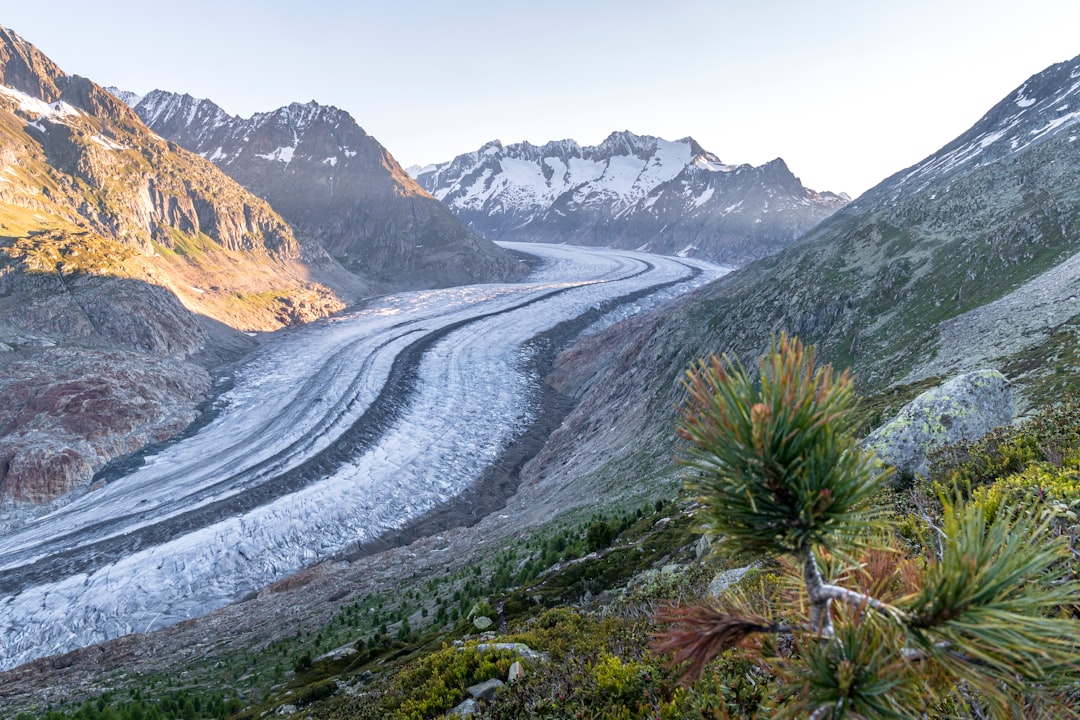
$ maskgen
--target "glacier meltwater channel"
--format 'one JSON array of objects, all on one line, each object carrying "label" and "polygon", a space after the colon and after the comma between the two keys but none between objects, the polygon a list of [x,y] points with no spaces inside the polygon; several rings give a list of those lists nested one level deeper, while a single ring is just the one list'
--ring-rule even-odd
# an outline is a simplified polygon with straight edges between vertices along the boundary
[{"label": "glacier meltwater channel", "polygon": [[602,307],[605,311],[593,329],[711,281],[728,270],[705,262],[633,252],[524,244],[506,244],[541,260],[528,280],[519,284],[481,285],[387,296],[348,313],[280,335],[259,349],[233,372],[232,387],[218,398],[212,420],[191,435],[148,456],[142,466],[0,537],[0,669],[133,632],[142,632],[203,614],[357,543],[371,540],[426,512],[467,488],[534,419],[540,380],[530,368],[531,339],[561,323]]}]

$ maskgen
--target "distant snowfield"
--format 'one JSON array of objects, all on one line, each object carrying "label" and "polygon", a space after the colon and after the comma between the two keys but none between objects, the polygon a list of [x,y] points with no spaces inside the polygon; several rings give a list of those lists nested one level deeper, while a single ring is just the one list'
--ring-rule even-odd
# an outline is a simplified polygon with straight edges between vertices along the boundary
[{"label": "distant snowfield", "polygon": [[[596,330],[722,276],[729,270],[695,259],[658,257],[639,252],[506,243],[508,247],[540,257],[544,264],[521,284],[471,286],[389,296],[357,311],[284,334],[257,351],[234,374],[234,386],[220,397],[216,417],[192,436],[165,448],[132,473],[0,538],[0,669],[133,632],[141,632],[207,613],[355,543],[370,540],[426,512],[469,486],[534,419],[539,381],[529,370],[530,339],[597,306],[657,287],[656,293],[616,307],[590,329]],[[408,383],[412,392],[383,391],[390,379]]]}]

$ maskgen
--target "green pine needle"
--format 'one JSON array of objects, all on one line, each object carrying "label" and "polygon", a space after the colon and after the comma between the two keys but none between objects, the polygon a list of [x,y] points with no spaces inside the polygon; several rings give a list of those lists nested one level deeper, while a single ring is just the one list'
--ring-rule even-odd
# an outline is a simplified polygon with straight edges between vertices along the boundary
[{"label": "green pine needle", "polygon": [[688,371],[685,383],[689,396],[679,428],[680,436],[691,442],[683,462],[696,471],[687,482],[704,506],[703,520],[708,528],[742,550],[754,553],[796,553],[813,545],[836,551],[852,545],[872,527],[875,516],[867,501],[881,489],[885,477],[874,469],[872,457],[855,447],[852,382],[847,372],[837,377],[830,366],[815,368],[814,354],[797,339],[782,335],[762,361],[757,385],[737,361],[715,356]]}]

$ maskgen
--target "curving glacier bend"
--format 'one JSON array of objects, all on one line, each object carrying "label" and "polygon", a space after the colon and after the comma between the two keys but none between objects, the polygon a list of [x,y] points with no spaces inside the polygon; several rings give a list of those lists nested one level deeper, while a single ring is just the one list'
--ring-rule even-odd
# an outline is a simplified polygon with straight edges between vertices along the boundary
[{"label": "curving glacier bend", "polygon": [[468,487],[533,420],[540,381],[529,369],[530,340],[558,324],[599,307],[613,306],[592,330],[722,276],[728,269],[702,261],[625,251],[504,243],[544,261],[526,282],[408,293],[378,299],[364,308],[287,333],[262,347],[234,372],[233,387],[220,397],[214,418],[191,436],[162,449],[134,471],[0,537],[0,669],[133,632],[142,632],[203,614],[350,546],[372,539],[434,508]]}]

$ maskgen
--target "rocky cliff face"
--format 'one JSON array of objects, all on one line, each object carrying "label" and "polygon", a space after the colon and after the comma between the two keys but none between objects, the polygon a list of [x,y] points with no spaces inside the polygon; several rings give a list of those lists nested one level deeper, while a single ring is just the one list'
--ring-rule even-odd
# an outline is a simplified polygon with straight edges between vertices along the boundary
[{"label": "rocky cliff face", "polygon": [[[206,161],[153,134],[131,109],[89,80],[67,74],[17,34],[0,27],[0,317],[0,501],[41,501],[85,484],[105,462],[176,432],[194,417],[196,403],[210,385],[206,371],[185,358],[221,358],[249,342],[238,330],[272,330],[334,311],[366,288],[314,244],[302,247],[285,221],[268,205]],[[311,279],[333,279],[334,289]]]},{"label": "rocky cliff face", "polygon": [[204,369],[176,358],[147,356],[139,352],[50,347],[0,365],[0,461],[0,501],[44,503],[75,490],[85,489],[89,478],[107,462],[177,434],[198,416],[194,407],[211,385]]},{"label": "rocky cliff face", "polygon": [[231,116],[210,101],[156,90],[138,100],[134,109],[155,132],[210,160],[245,187],[266,200],[292,224],[303,238],[315,240],[345,266],[391,288],[416,288],[520,279],[524,268],[506,252],[469,231],[405,173],[391,155],[345,111],[315,103],[295,104],[245,119]]},{"label": "rocky cliff face", "polygon": [[0,106],[3,110],[4,159],[18,179],[37,178],[42,184],[5,182],[4,203],[48,213],[129,244],[145,254],[153,254],[155,243],[171,249],[177,244],[177,234],[188,238],[205,234],[225,249],[262,252],[284,258],[297,258],[301,252],[291,230],[271,208],[217,172],[152,135],[129,108],[91,81],[77,76],[67,76],[29,44],[7,30],[0,30],[0,83]]},{"label": "rocky cliff face", "polygon": [[504,146],[496,141],[447,163],[414,169],[416,180],[475,230],[495,239],[570,243],[644,249],[656,253],[700,256],[737,266],[780,250],[847,203],[847,196],[807,190],[779,158],[760,167],[726,165],[690,137],[675,142],[618,131],[597,146],[581,146],[569,139],[536,146],[526,143]]}]

